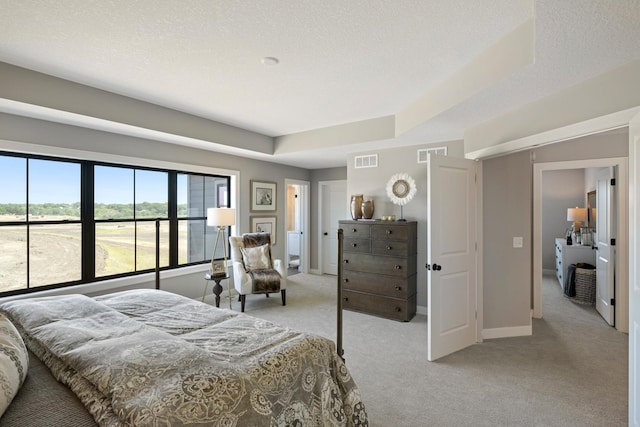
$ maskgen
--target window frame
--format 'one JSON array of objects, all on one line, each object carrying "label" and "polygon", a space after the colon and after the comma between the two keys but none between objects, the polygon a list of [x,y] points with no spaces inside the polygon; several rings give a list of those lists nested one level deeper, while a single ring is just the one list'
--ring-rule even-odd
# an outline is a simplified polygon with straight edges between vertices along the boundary
[{"label": "window frame", "polygon": [[[56,224],[81,224],[82,254],[81,279],[71,281],[38,286],[31,286],[29,271],[29,256],[27,252],[27,273],[26,288],[0,292],[0,297],[30,293],[39,291],[69,287],[143,275],[153,272],[155,268],[136,270],[137,266],[134,263],[134,271],[96,277],[95,263],[96,225],[101,223],[126,222],[139,223],[156,222],[157,218],[135,218],[135,200],[134,204],[134,218],[120,219],[105,219],[95,220],[94,215],[94,166],[103,166],[162,172],[167,173],[168,208],[167,217],[162,217],[160,221],[169,221],[169,264],[160,268],[162,270],[175,270],[186,267],[211,264],[210,256],[203,247],[204,259],[180,264],[178,258],[178,221],[184,217],[178,217],[177,194],[177,174],[193,175],[225,180],[230,191],[237,175],[231,171],[215,170],[190,170],[203,168],[195,168],[189,165],[179,165],[185,168],[179,168],[167,162],[148,162],[162,164],[159,166],[116,162],[112,161],[92,160],[37,153],[3,151],[0,143],[0,156],[8,156],[28,159],[35,159],[75,163],[81,166],[80,178],[81,194],[80,207],[80,220],[40,221],[30,221],[33,225]],[[27,214],[24,221],[14,221],[0,222],[0,227],[9,226],[26,226],[29,230],[29,219]],[[206,222],[206,205],[203,214],[197,218]],[[231,207],[231,196],[227,201],[227,206]],[[28,166],[24,179],[28,181]],[[29,201],[27,197],[26,206],[28,215]],[[25,188],[28,195],[28,182]],[[110,156],[116,158],[121,156]],[[205,247],[207,243],[203,240]]]}]

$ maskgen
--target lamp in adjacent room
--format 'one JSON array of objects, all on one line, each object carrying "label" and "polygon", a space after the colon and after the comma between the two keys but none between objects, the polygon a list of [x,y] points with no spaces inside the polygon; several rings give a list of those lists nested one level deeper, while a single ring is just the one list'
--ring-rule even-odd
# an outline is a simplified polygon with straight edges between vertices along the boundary
[{"label": "lamp in adjacent room", "polygon": [[[225,239],[225,231],[226,227],[235,225],[236,212],[234,208],[207,208],[207,226],[215,226],[218,230],[213,250],[212,257],[211,274],[214,276],[226,276],[227,272],[226,268],[227,262],[227,255]],[[221,267],[220,263],[215,261],[215,256],[219,240],[222,234],[223,244],[224,262]]]},{"label": "lamp in adjacent room", "polygon": [[583,222],[587,220],[587,208],[581,208],[577,207],[573,208],[567,208],[567,221],[573,221],[572,228],[573,233],[579,233]]}]

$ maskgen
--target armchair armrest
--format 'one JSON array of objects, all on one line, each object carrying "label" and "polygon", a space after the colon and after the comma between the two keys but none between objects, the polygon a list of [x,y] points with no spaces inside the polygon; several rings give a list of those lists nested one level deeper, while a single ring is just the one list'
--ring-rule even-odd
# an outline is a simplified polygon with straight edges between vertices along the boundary
[{"label": "armchair armrest", "polygon": [[286,289],[287,285],[287,269],[283,261],[279,259],[274,259],[273,262],[273,266],[276,271],[280,274],[281,278],[280,289]]},{"label": "armchair armrest", "polygon": [[238,293],[243,294],[241,295],[251,294],[252,290],[252,285],[251,278],[246,272],[243,263],[238,261],[234,261],[232,265],[233,269],[233,281],[234,287]]}]

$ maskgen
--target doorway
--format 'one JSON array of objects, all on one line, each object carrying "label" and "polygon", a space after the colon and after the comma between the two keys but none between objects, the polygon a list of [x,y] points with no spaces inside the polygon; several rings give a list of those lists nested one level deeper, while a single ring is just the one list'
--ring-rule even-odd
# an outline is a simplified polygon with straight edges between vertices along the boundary
[{"label": "doorway", "polygon": [[533,312],[533,318],[542,318],[542,284],[543,268],[542,255],[543,229],[542,224],[543,212],[542,199],[543,173],[547,171],[572,170],[577,169],[615,167],[618,173],[617,186],[618,197],[615,206],[617,227],[617,261],[615,267],[615,277],[620,286],[616,286],[615,297],[617,303],[615,307],[616,329],[621,332],[628,332],[628,317],[629,313],[628,296],[628,221],[627,208],[628,204],[627,171],[627,158],[611,158],[609,159],[598,159],[545,163],[537,163],[533,165],[534,174],[533,179]]},{"label": "doorway", "polygon": [[285,179],[286,193],[286,212],[285,225],[286,229],[285,250],[285,261],[287,265],[287,275],[289,276],[301,273],[307,273],[309,268],[309,241],[308,237],[309,221],[309,182]]}]

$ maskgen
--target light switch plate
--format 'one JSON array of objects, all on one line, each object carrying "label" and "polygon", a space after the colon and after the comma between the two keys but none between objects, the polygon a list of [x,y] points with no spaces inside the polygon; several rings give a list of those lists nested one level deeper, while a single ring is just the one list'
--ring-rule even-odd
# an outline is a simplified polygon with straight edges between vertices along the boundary
[{"label": "light switch plate", "polygon": [[513,237],[513,248],[522,248],[523,246],[523,237]]}]

